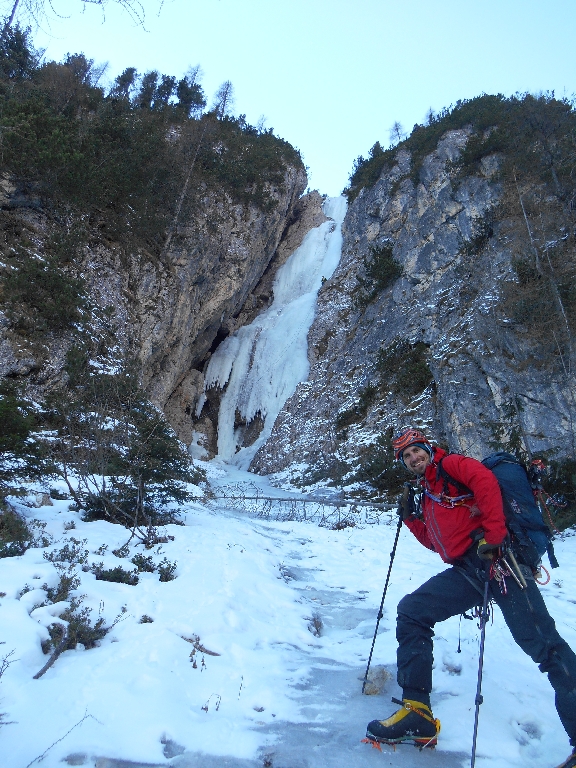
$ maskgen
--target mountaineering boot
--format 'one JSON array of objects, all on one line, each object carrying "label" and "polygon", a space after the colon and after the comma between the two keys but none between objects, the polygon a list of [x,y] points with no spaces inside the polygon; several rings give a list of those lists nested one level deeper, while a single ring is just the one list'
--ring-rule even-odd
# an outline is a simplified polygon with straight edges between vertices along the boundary
[{"label": "mountaineering boot", "polygon": [[375,720],[368,723],[366,735],[368,740],[394,745],[399,743],[412,741],[417,746],[421,748],[435,746],[437,742],[437,736],[440,731],[440,721],[435,719],[429,706],[418,701],[407,699],[400,700],[393,698],[393,702],[402,705],[389,719],[382,721]]},{"label": "mountaineering boot", "polygon": [[574,750],[563,763],[556,767],[558,768],[576,768],[576,747]]}]

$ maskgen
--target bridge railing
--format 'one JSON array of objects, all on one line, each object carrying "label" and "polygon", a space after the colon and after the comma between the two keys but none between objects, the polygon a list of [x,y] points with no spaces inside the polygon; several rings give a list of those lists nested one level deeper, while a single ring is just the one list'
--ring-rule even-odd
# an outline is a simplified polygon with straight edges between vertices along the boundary
[{"label": "bridge railing", "polygon": [[359,525],[389,524],[391,520],[396,518],[394,505],[366,500],[335,498],[321,498],[314,496],[300,496],[281,497],[264,495],[258,486],[247,483],[237,483],[218,488],[217,493],[211,497],[211,504],[240,510],[254,517],[278,521],[304,521],[313,522],[320,526],[338,530]]}]

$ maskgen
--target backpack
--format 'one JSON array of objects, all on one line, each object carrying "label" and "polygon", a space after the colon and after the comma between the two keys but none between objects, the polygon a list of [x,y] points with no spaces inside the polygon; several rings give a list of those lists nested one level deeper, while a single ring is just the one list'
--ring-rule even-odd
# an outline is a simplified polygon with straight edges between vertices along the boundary
[{"label": "backpack", "polygon": [[[481,463],[495,475],[501,491],[507,528],[510,534],[513,548],[518,560],[533,569],[538,569],[543,555],[547,553],[552,569],[559,566],[554,553],[551,530],[544,521],[541,509],[536,503],[526,467],[514,455],[504,452],[498,452],[485,457]],[[451,477],[442,466],[442,459],[438,462],[437,479],[441,477],[461,491],[471,492],[469,488]]]}]

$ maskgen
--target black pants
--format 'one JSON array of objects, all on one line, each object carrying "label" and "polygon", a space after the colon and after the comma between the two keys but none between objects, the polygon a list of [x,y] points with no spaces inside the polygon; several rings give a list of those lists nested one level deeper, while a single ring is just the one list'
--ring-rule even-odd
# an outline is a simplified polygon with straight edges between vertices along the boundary
[{"label": "black pants", "polygon": [[[433,627],[438,622],[462,613],[482,603],[483,585],[472,567],[466,567],[466,574],[458,567],[453,567],[433,577],[414,592],[404,597],[398,605],[397,634],[398,646],[398,682],[401,688],[424,691],[428,696],[432,688],[433,644]],[[558,633],[534,579],[525,574],[528,588],[523,591],[510,576],[506,582],[508,593],[503,596],[494,579],[490,583],[491,596],[500,608],[515,641],[539,666],[540,671],[546,673],[555,692],[556,709],[572,745],[576,747],[576,655]]]}]

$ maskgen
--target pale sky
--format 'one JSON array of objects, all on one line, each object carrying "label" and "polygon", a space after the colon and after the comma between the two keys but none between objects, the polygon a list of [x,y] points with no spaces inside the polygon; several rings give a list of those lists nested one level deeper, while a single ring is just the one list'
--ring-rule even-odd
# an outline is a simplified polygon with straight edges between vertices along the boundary
[{"label": "pale sky", "polygon": [[[554,89],[559,97],[575,95],[576,0],[403,0],[201,0],[166,0],[160,11],[158,0],[144,0],[145,30],[137,25],[118,6],[108,4],[104,21],[100,7],[77,0],[52,0],[53,8],[67,18],[55,18],[34,36],[36,46],[46,48],[47,57],[59,60],[68,52],[81,52],[98,63],[108,61],[110,80],[130,65],[142,73],[154,69],[163,74],[181,76],[189,66],[200,64],[204,73],[202,81],[209,103],[221,82],[230,79],[235,87],[235,115],[244,113],[253,125],[264,115],[268,126],[299,149],[309,170],[309,186],[329,195],[338,195],[347,182],[355,157],[367,154],[375,140],[388,147],[390,126],[398,119],[407,129],[424,120],[430,106],[436,111],[456,101],[486,93],[540,92]],[[5,9],[12,6],[12,0],[3,0]]]}]

